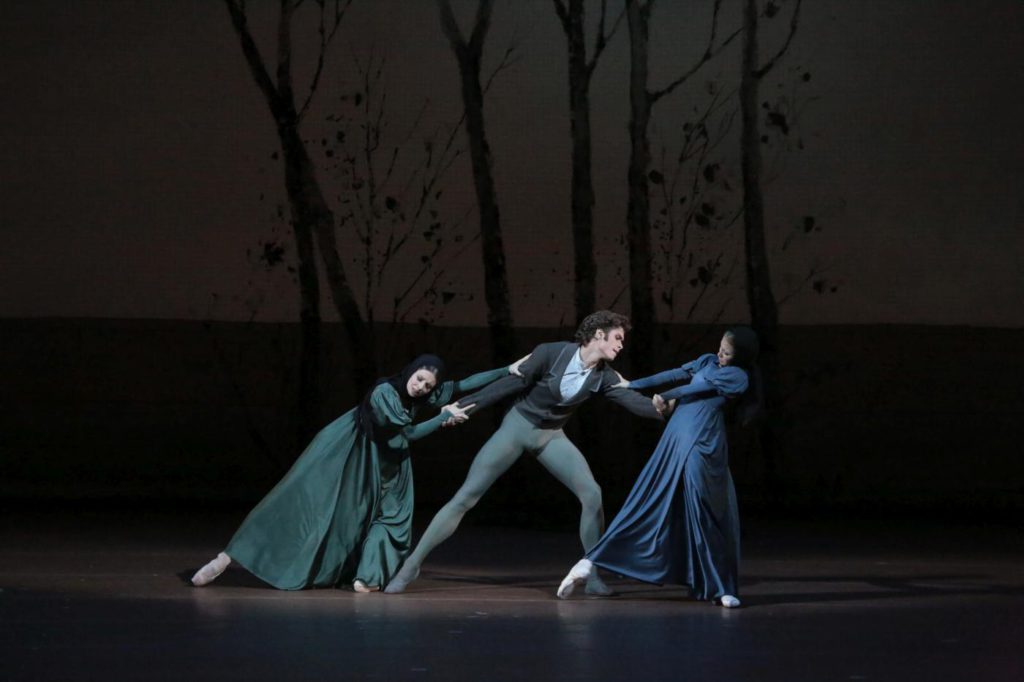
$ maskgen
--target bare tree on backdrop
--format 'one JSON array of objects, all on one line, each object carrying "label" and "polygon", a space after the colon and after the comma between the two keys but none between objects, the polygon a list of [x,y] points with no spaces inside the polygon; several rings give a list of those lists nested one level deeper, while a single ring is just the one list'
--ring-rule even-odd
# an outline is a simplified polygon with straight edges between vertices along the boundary
[{"label": "bare tree on backdrop", "polygon": [[690,108],[690,117],[681,124],[681,139],[675,152],[675,142],[663,143],[647,177],[652,187],[652,282],[659,319],[672,323],[691,321],[697,312],[715,303],[710,323],[718,323],[727,308],[728,299],[714,298],[714,294],[726,291],[740,258],[723,237],[742,216],[742,207],[737,195],[739,188],[723,151],[734,126],[737,115],[732,92],[724,92],[712,81],[702,87],[708,101],[695,104]]},{"label": "bare tree on backdrop", "polygon": [[[460,292],[449,267],[479,238],[479,233],[468,235],[461,220],[447,222],[442,214],[443,179],[462,153],[455,141],[462,121],[419,136],[428,104],[424,103],[407,131],[393,130],[388,117],[388,92],[384,77],[385,59],[371,56],[364,62],[354,59],[358,87],[340,96],[338,109],[326,118],[334,128],[333,135],[320,140],[328,171],[337,179],[338,224],[354,243],[346,250],[360,273],[364,315],[371,335],[375,322],[404,323],[413,320],[422,324],[436,321],[447,305],[460,298],[472,300],[473,295]],[[394,291],[389,301],[380,300],[382,289]],[[379,338],[372,338],[374,346],[380,348]],[[387,341],[395,342],[395,334],[390,334]]]},{"label": "bare tree on backdrop", "polygon": [[644,373],[652,369],[655,308],[652,287],[652,260],[650,204],[650,182],[651,158],[649,129],[654,105],[679,87],[722,50],[738,35],[738,31],[718,42],[718,24],[722,0],[715,0],[708,43],[700,57],[685,72],[662,89],[652,90],[648,87],[650,19],[656,0],[627,0],[626,11],[630,41],[630,116],[629,129],[631,146],[628,171],[627,238],[631,311],[634,328],[630,345],[630,354],[634,372]]},{"label": "bare tree on backdrop", "polygon": [[304,99],[298,104],[292,71],[292,28],[295,11],[304,3],[291,0],[280,0],[278,7],[275,78],[271,76],[249,27],[245,0],[224,0],[244,56],[259,90],[263,94],[275,123],[283,157],[286,187],[296,251],[302,337],[298,399],[298,442],[303,444],[318,426],[320,407],[319,381],[321,349],[321,323],[319,277],[315,251],[319,250],[333,299],[351,347],[357,385],[364,388],[376,375],[375,361],[367,327],[362,318],[337,249],[334,216],[327,202],[300,131],[300,126],[318,89],[328,48],[336,36],[344,15],[353,0],[318,0],[308,5],[319,10],[316,65]]},{"label": "bare tree on backdrop", "polygon": [[[508,278],[497,196],[493,174],[493,162],[486,132],[483,109],[485,88],[481,82],[481,73],[483,49],[491,21],[494,0],[479,0],[472,29],[467,40],[458,25],[449,0],[437,0],[441,26],[458,62],[467,133],[479,214],[488,324],[492,338],[492,352],[496,363],[508,362],[517,352],[511,312]],[[502,61],[504,65],[511,51],[507,51]]]},{"label": "bare tree on backdrop", "polygon": [[[758,41],[759,19],[762,13],[758,0],[744,0],[743,52],[740,90],[741,128],[741,158],[744,198],[743,202],[746,267],[746,291],[752,325],[760,338],[762,347],[761,364],[765,387],[765,399],[768,416],[761,429],[760,437],[768,490],[778,493],[778,466],[781,450],[779,425],[775,413],[780,405],[777,356],[778,348],[778,307],[772,285],[766,239],[762,179],[760,83],[775,67],[788,50],[796,33],[802,0],[795,0],[788,31],[781,45],[771,58],[761,64]],[[779,2],[769,0],[764,6],[763,15],[769,20],[779,14]]]},{"label": "bare tree on backdrop", "polygon": [[585,0],[552,0],[566,37],[568,54],[569,96],[572,150],[571,209],[575,282],[574,299],[577,323],[596,308],[596,268],[594,250],[593,223],[594,192],[592,177],[590,108],[590,86],[593,73],[604,50],[617,29],[624,14],[624,8],[606,34],[606,0],[601,0],[599,21],[593,51],[588,60],[586,41]]}]

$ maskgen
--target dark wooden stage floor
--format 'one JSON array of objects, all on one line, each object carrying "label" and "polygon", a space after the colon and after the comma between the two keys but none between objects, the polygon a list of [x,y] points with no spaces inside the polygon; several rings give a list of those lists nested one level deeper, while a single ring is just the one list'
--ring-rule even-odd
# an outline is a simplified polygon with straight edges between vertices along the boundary
[{"label": "dark wooden stage floor", "polygon": [[601,680],[652,681],[945,680],[998,681],[1024,680],[1024,531],[1019,526],[912,522],[745,519],[742,608],[731,611],[688,599],[683,590],[647,586],[609,577],[618,597],[555,599],[555,586],[579,552],[572,533],[465,527],[431,557],[424,576],[405,595],[357,594],[343,589],[284,593],[266,587],[242,571],[232,570],[202,590],[186,585],[182,578],[219,550],[242,513],[111,511],[8,512],[0,520],[0,680]]}]

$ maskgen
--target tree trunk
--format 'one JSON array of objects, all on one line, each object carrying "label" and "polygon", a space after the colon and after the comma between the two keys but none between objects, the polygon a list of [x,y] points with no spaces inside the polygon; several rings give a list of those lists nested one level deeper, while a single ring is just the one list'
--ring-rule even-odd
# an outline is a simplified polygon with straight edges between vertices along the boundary
[{"label": "tree trunk", "polygon": [[483,42],[489,23],[492,0],[481,0],[472,39],[468,43],[462,38],[447,0],[439,0],[443,31],[451,44],[459,65],[466,126],[479,212],[482,253],[485,276],[485,300],[488,309],[487,318],[492,338],[494,362],[500,364],[510,362],[517,352],[516,343],[512,322],[507,272],[498,204],[492,169],[493,163],[485,129],[483,92],[480,80],[481,60]]},{"label": "tree trunk", "polygon": [[651,288],[651,253],[650,236],[648,170],[650,162],[650,148],[648,133],[652,103],[647,87],[648,73],[648,51],[649,7],[642,7],[636,2],[627,2],[627,16],[630,40],[630,103],[631,115],[629,125],[631,147],[628,171],[627,233],[631,314],[633,329],[629,343],[633,374],[648,374],[652,368],[654,325],[654,306]]},{"label": "tree trunk", "polygon": [[767,417],[761,430],[761,447],[766,469],[766,486],[771,494],[778,494],[778,473],[781,444],[779,425],[779,400],[777,355],[778,349],[778,310],[772,289],[765,233],[763,193],[761,183],[761,144],[759,98],[758,9],[756,0],[745,0],[744,13],[743,63],[740,90],[742,130],[741,139],[741,159],[744,194],[743,202],[746,268],[746,291],[752,326],[759,336],[762,350],[760,362],[764,383]]},{"label": "tree trunk", "polygon": [[575,278],[574,299],[577,324],[596,308],[596,268],[594,255],[593,220],[594,192],[592,178],[592,156],[589,102],[589,89],[592,70],[587,63],[586,54],[583,0],[570,0],[568,14],[564,23],[568,48],[571,135],[572,145],[571,212],[574,255],[574,268]]},{"label": "tree trunk", "polygon": [[275,122],[284,160],[286,190],[291,212],[291,225],[295,237],[301,305],[300,310],[302,340],[299,377],[297,435],[300,447],[304,446],[320,424],[320,360],[322,352],[322,333],[318,269],[316,265],[314,240],[319,243],[334,301],[348,336],[352,351],[357,396],[362,394],[376,375],[372,341],[348,285],[335,244],[334,217],[326,202],[299,131],[300,117],[296,107],[291,74],[291,21],[296,5],[286,0],[280,0],[277,34],[277,56],[276,83],[271,78],[248,27],[244,4],[231,0],[224,0],[254,81],[263,95]]},{"label": "tree trunk", "polygon": [[327,203],[315,174],[315,170],[295,125],[283,125],[279,130],[285,162],[286,184],[296,235],[302,234],[309,242],[310,256],[315,237],[325,269],[334,304],[349,342],[353,364],[353,378],[357,398],[368,389],[377,376],[372,328],[365,324],[347,279],[337,248],[334,216]]},{"label": "tree trunk", "polygon": [[480,217],[482,252],[485,269],[485,298],[488,309],[488,323],[491,330],[496,362],[508,362],[516,352],[510,305],[507,272],[499,212],[492,170],[493,164],[484,124],[482,91],[479,78],[479,61],[475,59],[459,66],[462,74],[467,133],[469,138],[474,180]]}]

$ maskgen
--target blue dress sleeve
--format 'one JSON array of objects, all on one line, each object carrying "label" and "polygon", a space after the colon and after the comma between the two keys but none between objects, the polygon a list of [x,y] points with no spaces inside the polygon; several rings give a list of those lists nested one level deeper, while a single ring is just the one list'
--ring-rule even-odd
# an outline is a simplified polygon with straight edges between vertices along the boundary
[{"label": "blue dress sleeve", "polygon": [[693,361],[687,363],[678,368],[668,370],[640,379],[632,381],[628,384],[630,389],[638,390],[650,388],[669,383],[677,383],[690,380],[696,372],[715,356],[711,354],[706,354]]},{"label": "blue dress sleeve", "polygon": [[666,400],[676,399],[691,400],[717,396],[728,398],[734,398],[745,392],[748,386],[748,378],[746,372],[738,367],[727,366],[707,373],[688,384],[673,389],[661,394],[662,398]]}]

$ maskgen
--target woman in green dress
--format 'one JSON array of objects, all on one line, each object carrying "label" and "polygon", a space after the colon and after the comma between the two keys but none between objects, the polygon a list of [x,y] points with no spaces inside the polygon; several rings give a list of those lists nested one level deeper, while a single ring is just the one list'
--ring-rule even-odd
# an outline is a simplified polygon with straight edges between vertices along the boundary
[{"label": "woman in green dress", "polygon": [[[460,381],[442,382],[444,362],[435,355],[421,355],[396,375],[378,381],[360,404],[322,429],[282,479],[249,514],[223,551],[192,577],[194,586],[209,585],[233,560],[273,587],[290,590],[351,584],[356,591],[369,592],[387,584],[409,552],[414,498],[409,445],[444,425],[464,422],[471,406],[461,407],[450,404],[454,394],[477,389],[509,373],[516,373],[517,365],[481,373]],[[437,417],[413,424],[422,407],[441,407]]]}]

